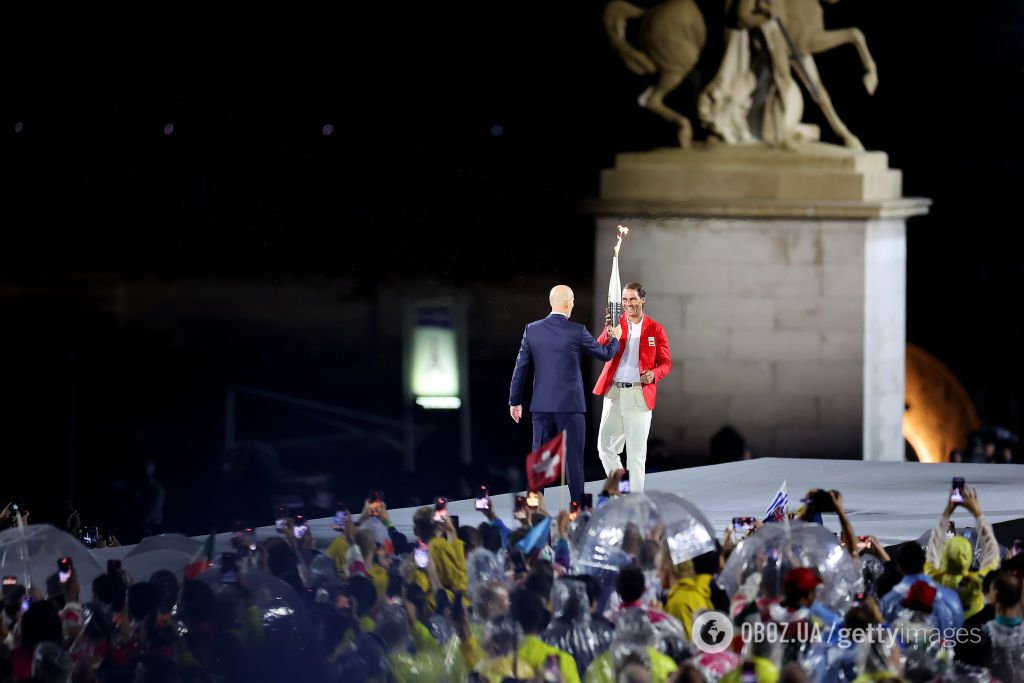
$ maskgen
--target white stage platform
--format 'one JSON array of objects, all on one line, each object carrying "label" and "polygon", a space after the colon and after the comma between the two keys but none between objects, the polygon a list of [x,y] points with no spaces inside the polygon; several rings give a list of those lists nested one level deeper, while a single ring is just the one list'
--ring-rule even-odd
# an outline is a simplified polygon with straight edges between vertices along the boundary
[{"label": "white stage platform", "polygon": [[[1024,465],[886,463],[862,461],[764,458],[746,461],[648,474],[646,488],[676,493],[696,504],[716,527],[720,538],[734,516],[762,516],[781,483],[787,480],[791,511],[795,510],[806,491],[817,486],[840,490],[857,535],[875,535],[886,545],[919,538],[934,525],[942,511],[952,477],[963,476],[968,486],[977,488],[984,513],[992,523],[1024,518]],[[449,501],[449,513],[459,516],[460,524],[478,526],[485,518],[474,507],[474,499]],[[518,527],[512,516],[515,493],[491,495],[496,512],[512,530]],[[324,548],[336,535],[329,518],[308,521],[319,548]],[[394,526],[412,538],[412,517],[416,508],[401,508],[389,510]],[[552,512],[560,508],[560,501],[569,499],[565,486],[546,489],[545,497]],[[98,561],[122,557],[135,546],[92,551]],[[960,507],[953,517],[959,527],[973,526],[969,515]],[[217,537],[217,552],[230,549],[230,532]],[[257,538],[276,536],[274,526],[256,528]],[[596,495],[604,482],[596,481],[587,483],[586,490]],[[825,525],[838,532],[837,517],[826,514]]]},{"label": "white stage platform", "polygon": [[[676,493],[696,504],[722,534],[734,516],[762,516],[783,481],[787,481],[791,510],[795,510],[806,491],[817,487],[838,489],[842,496],[857,535],[874,535],[887,545],[919,537],[934,525],[943,509],[952,477],[963,476],[968,486],[976,487],[985,515],[993,523],[1024,517],[1024,465],[886,463],[862,461],[765,458],[746,461],[648,474],[645,488]],[[449,513],[458,515],[462,524],[478,525],[484,518],[474,507],[474,500],[449,501]],[[512,529],[517,527],[512,518],[514,494],[491,496],[496,511]],[[414,508],[391,510],[392,519],[397,528],[411,535],[411,520]],[[544,491],[551,510],[557,509],[562,496],[569,497],[563,486]],[[958,526],[973,526],[970,516],[960,507],[953,517]],[[585,490],[596,495],[604,482],[588,482]],[[824,523],[838,532],[837,517],[826,514]],[[325,529],[329,534],[329,520],[322,520]]]}]

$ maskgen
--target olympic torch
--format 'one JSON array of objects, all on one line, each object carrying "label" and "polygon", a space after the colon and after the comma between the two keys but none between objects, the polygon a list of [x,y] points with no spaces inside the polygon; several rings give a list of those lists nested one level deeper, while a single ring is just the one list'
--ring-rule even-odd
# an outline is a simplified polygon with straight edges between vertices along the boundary
[{"label": "olympic torch", "polygon": [[624,238],[628,236],[629,230],[628,226],[617,225],[618,232],[614,249],[608,291],[608,303],[607,312],[611,320],[611,325],[614,326],[618,325],[623,312],[621,301],[621,294],[622,290],[620,280],[618,262],[618,255]]}]

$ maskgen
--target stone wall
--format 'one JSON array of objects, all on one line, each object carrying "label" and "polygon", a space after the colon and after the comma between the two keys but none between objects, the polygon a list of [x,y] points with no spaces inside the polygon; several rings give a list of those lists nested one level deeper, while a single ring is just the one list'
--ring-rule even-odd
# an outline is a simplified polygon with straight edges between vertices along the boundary
[{"label": "stone wall", "polygon": [[[904,218],[830,219],[669,217],[661,219],[629,219],[631,233],[620,254],[621,281],[640,280],[648,291],[646,312],[665,325],[672,349],[673,371],[660,385],[651,437],[664,439],[671,450],[685,456],[706,456],[711,435],[726,423],[743,433],[756,456],[831,457],[903,460],[901,429],[903,387],[905,223]],[[600,325],[610,264],[615,231],[622,217],[598,216],[595,255],[595,326]]]}]

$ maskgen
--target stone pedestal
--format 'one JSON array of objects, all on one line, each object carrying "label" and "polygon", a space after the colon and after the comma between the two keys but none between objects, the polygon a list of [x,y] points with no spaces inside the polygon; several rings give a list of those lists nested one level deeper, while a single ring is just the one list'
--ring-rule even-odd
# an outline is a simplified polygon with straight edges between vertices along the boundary
[{"label": "stone pedestal", "polygon": [[[615,167],[602,173],[601,196],[587,207],[596,215],[595,283],[607,281],[616,226],[626,222],[632,230],[620,254],[621,281],[640,280],[648,290],[647,313],[665,325],[672,346],[673,373],[660,384],[651,436],[664,438],[670,450],[693,456],[707,456],[711,434],[729,423],[745,436],[756,456],[833,457],[903,460],[906,218],[927,212],[928,200],[901,198],[901,173],[888,168],[885,153],[858,153],[822,144],[793,151],[724,146],[619,155]],[[595,324],[600,327],[605,305],[603,288],[595,285]]]}]

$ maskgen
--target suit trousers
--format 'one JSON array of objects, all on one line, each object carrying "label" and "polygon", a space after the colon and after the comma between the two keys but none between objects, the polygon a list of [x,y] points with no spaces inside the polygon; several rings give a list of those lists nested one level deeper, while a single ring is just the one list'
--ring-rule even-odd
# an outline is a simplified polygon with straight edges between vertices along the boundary
[{"label": "suit trousers", "polygon": [[585,413],[566,413],[532,412],[533,444],[532,448],[535,452],[541,445],[552,439],[564,430],[566,434],[566,459],[565,468],[571,501],[581,502],[585,484],[583,464],[583,456],[585,437]]},{"label": "suit trousers", "polygon": [[598,449],[606,474],[610,475],[614,471],[622,467],[620,456],[625,446],[627,457],[626,469],[629,473],[631,492],[641,493],[644,489],[647,443],[653,412],[647,405],[641,387],[620,388],[613,385],[605,394],[598,438]]}]

